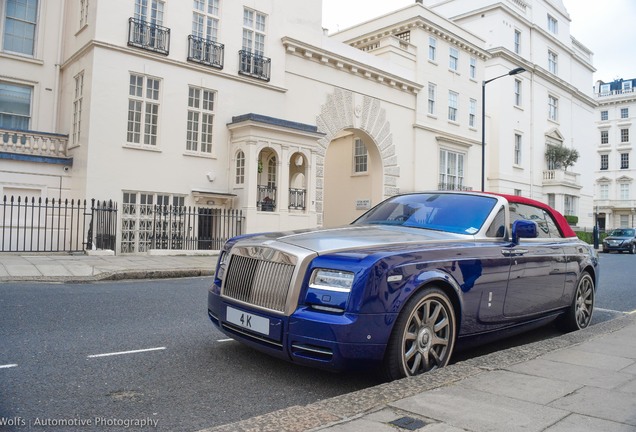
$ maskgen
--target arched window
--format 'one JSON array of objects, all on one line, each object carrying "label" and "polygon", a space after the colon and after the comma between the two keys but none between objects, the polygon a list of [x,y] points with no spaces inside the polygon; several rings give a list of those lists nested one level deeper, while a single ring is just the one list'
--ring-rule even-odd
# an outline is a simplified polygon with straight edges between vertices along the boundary
[{"label": "arched window", "polygon": [[236,159],[236,184],[244,184],[245,178],[245,156],[243,151],[239,151],[237,154]]}]

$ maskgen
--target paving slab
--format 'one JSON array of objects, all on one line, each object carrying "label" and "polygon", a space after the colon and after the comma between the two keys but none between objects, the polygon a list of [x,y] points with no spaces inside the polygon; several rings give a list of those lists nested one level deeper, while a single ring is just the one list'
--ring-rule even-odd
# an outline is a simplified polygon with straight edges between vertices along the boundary
[{"label": "paving slab", "polygon": [[625,336],[620,341],[614,340],[597,340],[586,342],[578,346],[577,349],[585,352],[596,353],[632,359],[636,359],[636,345],[631,344],[631,337]]},{"label": "paving slab", "polygon": [[502,370],[483,373],[466,379],[460,382],[459,386],[473,389],[538,404],[547,404],[555,400],[573,392],[582,387],[582,385],[560,380],[551,379]]},{"label": "paving slab", "polygon": [[585,366],[608,370],[619,371],[633,364],[634,360],[632,359],[592,352],[588,352],[574,348],[570,349],[557,351],[542,356],[543,359],[576,365]]},{"label": "paving slab", "polygon": [[36,264],[35,266],[41,275],[47,275],[55,277],[64,276],[72,276],[73,274],[67,269],[63,266],[58,264]]},{"label": "paving slab", "polygon": [[392,403],[390,406],[445,423],[451,426],[476,432],[540,432],[569,415],[567,411],[493,394],[457,385],[434,390]]},{"label": "paving slab", "polygon": [[632,426],[615,422],[577,414],[572,414],[554,425],[545,430],[545,432],[597,432],[601,431],[606,432],[636,432],[636,428]]},{"label": "paving slab", "polygon": [[625,393],[594,387],[585,387],[569,395],[551,403],[550,406],[555,408],[619,423],[621,423],[636,427],[636,399],[630,395]]},{"label": "paving slab", "polygon": [[633,375],[627,373],[570,364],[539,358],[506,368],[510,371],[557,380],[561,380],[577,384],[608,389],[616,388],[625,384],[633,379]]},{"label": "paving slab", "polygon": [[38,271],[37,266],[23,264],[19,264],[7,265],[5,263],[5,268],[7,272],[10,277],[39,277],[43,275]]}]

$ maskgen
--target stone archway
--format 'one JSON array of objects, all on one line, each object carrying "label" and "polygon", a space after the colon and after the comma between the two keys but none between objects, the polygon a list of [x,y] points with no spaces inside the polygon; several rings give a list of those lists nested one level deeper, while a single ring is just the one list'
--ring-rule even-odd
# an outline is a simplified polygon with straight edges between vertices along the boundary
[{"label": "stone archway", "polygon": [[359,130],[369,137],[376,146],[382,163],[383,188],[382,197],[386,198],[398,194],[397,180],[400,173],[397,157],[389,122],[386,118],[386,111],[382,108],[380,100],[364,95],[357,94],[350,91],[336,88],[333,93],[328,95],[326,103],[321,107],[321,113],[317,118],[316,122],[319,132],[324,133],[324,137],[317,141],[319,145],[316,172],[316,208],[319,226],[323,224],[325,174],[325,155],[329,145],[343,130]]}]

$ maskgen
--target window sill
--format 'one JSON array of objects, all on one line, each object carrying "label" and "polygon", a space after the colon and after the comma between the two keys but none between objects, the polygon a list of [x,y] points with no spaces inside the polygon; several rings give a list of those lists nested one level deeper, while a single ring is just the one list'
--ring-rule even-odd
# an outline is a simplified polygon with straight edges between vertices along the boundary
[{"label": "window sill", "polygon": [[157,148],[156,147],[156,146],[145,145],[141,145],[126,143],[121,147],[133,150],[139,150],[152,152],[161,153],[162,151],[161,149]]},{"label": "window sill", "polygon": [[428,113],[427,116],[429,118],[436,120],[438,119],[437,115],[432,114]]},{"label": "window sill", "polygon": [[217,159],[215,154],[210,153],[206,153],[190,151],[185,151],[183,154],[184,156],[191,157],[207,159]]},{"label": "window sill", "polygon": [[513,169],[518,170],[524,171],[522,170],[524,170],[523,166],[522,166],[518,164],[513,164]]},{"label": "window sill", "polygon": [[428,63],[429,63],[435,66],[438,66],[438,63],[436,61],[429,59],[428,58]]},{"label": "window sill", "polygon": [[459,127],[460,126],[462,125],[459,122],[451,120],[448,120],[448,124]]},{"label": "window sill", "polygon": [[80,33],[84,32],[84,31],[88,26],[87,22],[86,24],[82,25],[75,34],[74,36],[77,37]]},{"label": "window sill", "polygon": [[513,105],[514,108],[518,110],[523,112],[524,110],[524,108],[520,105]]}]

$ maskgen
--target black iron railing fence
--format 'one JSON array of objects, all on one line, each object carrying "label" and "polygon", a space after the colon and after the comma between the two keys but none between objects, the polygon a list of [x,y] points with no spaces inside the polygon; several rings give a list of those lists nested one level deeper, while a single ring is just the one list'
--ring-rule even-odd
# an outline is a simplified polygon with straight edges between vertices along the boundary
[{"label": "black iron railing fence", "polygon": [[271,69],[271,59],[267,57],[244,50],[239,50],[239,74],[249,76],[267,81],[270,81]]},{"label": "black iron railing fence", "polygon": [[[150,249],[199,250],[219,250],[229,238],[244,233],[245,219],[241,210],[152,205],[143,212],[138,211],[122,215],[122,222],[118,220],[118,203],[111,201],[37,198],[5,196],[0,204],[0,252],[77,252],[99,249],[127,252],[144,252]],[[124,240],[118,247],[117,238],[121,222]],[[124,224],[132,219],[136,222]]]},{"label": "black iron railing fence", "polygon": [[232,237],[243,233],[245,219],[241,210],[202,208],[179,206],[164,206],[156,205],[153,210],[152,231],[149,249],[204,250],[220,250],[225,242]]},{"label": "black iron railing fence", "polygon": [[116,234],[116,208],[113,204],[92,200],[89,207],[87,200],[50,199],[46,198],[4,196],[0,208],[0,252],[76,252],[94,248],[109,249],[114,245]]}]

